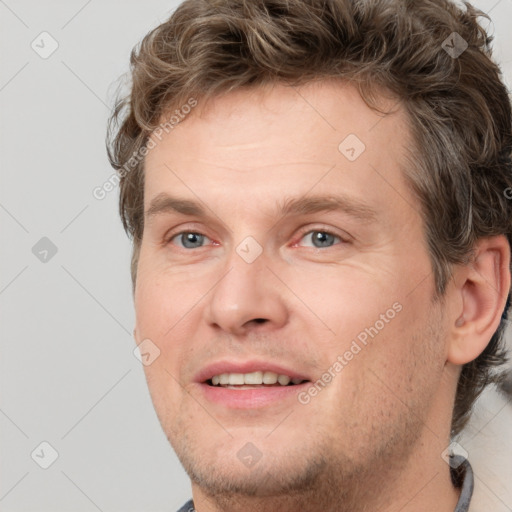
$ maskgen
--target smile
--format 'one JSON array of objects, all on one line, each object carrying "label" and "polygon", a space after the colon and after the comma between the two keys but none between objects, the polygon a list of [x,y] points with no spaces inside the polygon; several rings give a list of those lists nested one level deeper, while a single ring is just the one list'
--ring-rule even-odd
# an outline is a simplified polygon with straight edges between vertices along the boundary
[{"label": "smile", "polygon": [[288,386],[300,384],[305,381],[304,379],[298,378],[293,378],[287,375],[281,374],[269,371],[256,371],[248,373],[224,373],[214,376],[209,380],[207,381],[209,385],[216,386],[247,389],[259,386]]}]

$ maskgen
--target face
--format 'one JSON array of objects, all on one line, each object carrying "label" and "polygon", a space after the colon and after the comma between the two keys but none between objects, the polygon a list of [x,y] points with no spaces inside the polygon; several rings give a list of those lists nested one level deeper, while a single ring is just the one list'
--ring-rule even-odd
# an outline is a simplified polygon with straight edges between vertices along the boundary
[{"label": "face", "polygon": [[317,487],[327,481],[345,489],[356,480],[406,459],[413,453],[436,398],[445,361],[445,345],[441,337],[442,317],[432,303],[434,284],[419,208],[404,182],[405,148],[410,142],[406,119],[401,109],[383,119],[369,109],[352,86],[320,81],[294,89],[285,86],[233,92],[198,106],[184,121],[155,143],[146,160],[145,191],[145,221],[135,294],[137,343],[149,338],[161,353],[145,370],[152,399],[162,427],[193,482],[209,494],[276,495]]}]

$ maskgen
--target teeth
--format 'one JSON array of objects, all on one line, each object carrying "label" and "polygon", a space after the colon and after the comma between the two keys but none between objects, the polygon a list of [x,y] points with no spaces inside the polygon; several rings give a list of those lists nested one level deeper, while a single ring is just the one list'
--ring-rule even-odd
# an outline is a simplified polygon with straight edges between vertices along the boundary
[{"label": "teeth", "polygon": [[265,372],[263,375],[263,383],[266,384],[276,384],[278,380],[278,374],[277,374],[273,372]]},{"label": "teeth", "polygon": [[244,374],[239,374],[233,373],[235,374],[229,374],[229,385],[244,385]]},{"label": "teeth", "polygon": [[211,381],[214,386],[221,385],[228,385],[232,386],[239,385],[260,385],[264,384],[271,385],[278,383],[283,386],[287,385],[291,382],[294,384],[299,384],[304,381],[299,378],[293,378],[293,379],[286,375],[280,375],[276,373],[268,371],[262,372],[261,370],[245,374],[237,373],[226,373],[218,375],[212,377]]},{"label": "teeth", "polygon": [[284,386],[289,384],[291,380],[290,377],[289,377],[285,375],[279,375],[277,381],[278,379],[279,384],[283,385]]},{"label": "teeth", "polygon": [[262,384],[263,380],[263,372],[259,371],[258,371],[250,373],[244,374],[244,383],[247,384],[259,385]]}]

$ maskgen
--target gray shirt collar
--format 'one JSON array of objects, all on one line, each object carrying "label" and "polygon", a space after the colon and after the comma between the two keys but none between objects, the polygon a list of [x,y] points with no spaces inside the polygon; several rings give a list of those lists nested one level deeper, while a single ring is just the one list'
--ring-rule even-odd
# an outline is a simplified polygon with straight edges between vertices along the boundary
[{"label": "gray shirt collar", "polygon": [[450,458],[452,480],[455,486],[460,487],[461,491],[460,497],[455,509],[454,512],[465,512],[469,511],[469,507],[474,487],[474,478],[472,468],[468,460],[459,455],[455,455]]}]

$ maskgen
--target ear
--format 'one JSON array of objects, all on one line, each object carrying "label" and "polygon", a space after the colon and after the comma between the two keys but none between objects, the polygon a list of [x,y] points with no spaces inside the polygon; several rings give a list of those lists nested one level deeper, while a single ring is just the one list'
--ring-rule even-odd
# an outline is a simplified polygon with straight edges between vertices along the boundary
[{"label": "ear", "polygon": [[454,277],[456,300],[459,306],[451,321],[450,329],[451,333],[447,357],[447,361],[457,365],[463,365],[477,358],[483,351],[498,328],[505,307],[511,284],[510,263],[510,246],[507,239],[504,235],[480,239],[476,244],[474,256],[471,262],[466,265],[457,267]]}]

